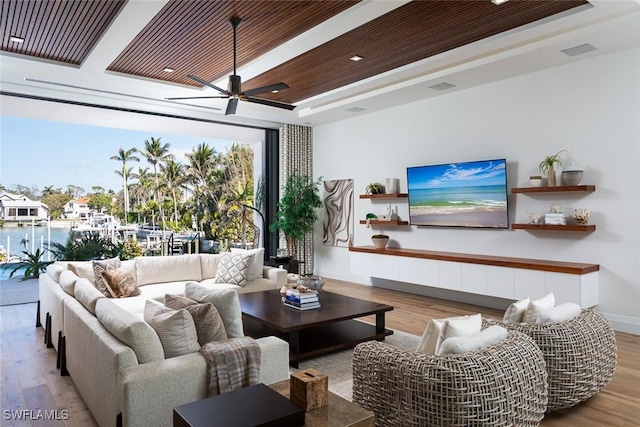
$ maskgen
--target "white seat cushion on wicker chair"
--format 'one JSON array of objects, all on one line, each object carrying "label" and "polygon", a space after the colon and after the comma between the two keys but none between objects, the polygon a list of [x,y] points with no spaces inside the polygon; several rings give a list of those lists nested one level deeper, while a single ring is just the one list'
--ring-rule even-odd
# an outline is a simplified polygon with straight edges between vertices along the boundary
[{"label": "white seat cushion on wicker chair", "polygon": [[475,335],[480,332],[482,325],[482,321],[481,314],[460,316],[441,319],[431,319],[427,325],[416,350],[417,351],[429,354],[438,354],[438,350],[441,344],[445,339],[453,337],[470,336]]},{"label": "white seat cushion on wicker chair", "polygon": [[570,302],[567,302],[554,307],[542,310],[538,315],[535,324],[549,323],[558,323],[578,316],[582,310],[578,304]]},{"label": "white seat cushion on wicker chair", "polygon": [[524,314],[528,306],[531,301],[529,297],[526,298],[511,304],[507,309],[503,317],[503,322],[521,322]]},{"label": "white seat cushion on wicker chair", "polygon": [[448,338],[443,341],[438,350],[438,355],[455,354],[462,354],[481,349],[487,346],[501,342],[507,337],[508,332],[505,328],[495,325],[481,331],[477,334],[470,336],[461,336]]}]

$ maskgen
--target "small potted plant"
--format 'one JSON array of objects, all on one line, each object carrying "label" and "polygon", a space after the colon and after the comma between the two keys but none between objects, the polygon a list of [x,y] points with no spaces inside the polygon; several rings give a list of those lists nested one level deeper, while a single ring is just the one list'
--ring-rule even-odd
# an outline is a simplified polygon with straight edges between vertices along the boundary
[{"label": "small potted plant", "polygon": [[389,236],[388,235],[380,234],[376,234],[371,237],[373,243],[377,250],[378,249],[384,249],[386,246],[389,240]]},{"label": "small potted plant", "polygon": [[548,176],[548,187],[556,186],[556,178],[555,165],[562,166],[562,162],[560,158],[560,154],[566,152],[566,150],[562,150],[555,154],[556,155],[548,156],[539,164],[539,169],[542,174]]},{"label": "small potted plant", "polygon": [[378,183],[370,183],[366,188],[366,194],[370,194],[371,195],[376,194],[380,194],[384,193],[384,187],[382,184]]}]

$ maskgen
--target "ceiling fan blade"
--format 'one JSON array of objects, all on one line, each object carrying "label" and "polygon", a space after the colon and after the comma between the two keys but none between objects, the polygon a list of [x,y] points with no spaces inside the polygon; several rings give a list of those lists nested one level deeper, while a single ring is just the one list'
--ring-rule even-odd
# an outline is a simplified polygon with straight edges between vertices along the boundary
[{"label": "ceiling fan blade", "polygon": [[238,102],[238,98],[233,98],[229,99],[225,113],[225,115],[234,115],[236,112]]},{"label": "ceiling fan blade", "polygon": [[247,90],[243,92],[243,96],[251,96],[260,94],[268,92],[276,91],[289,88],[287,84],[281,82],[279,83],[273,84],[265,86]]},{"label": "ceiling fan blade", "polygon": [[186,77],[188,77],[204,85],[212,88],[223,94],[230,94],[225,90],[214,85],[213,84],[194,75],[189,75]]},{"label": "ceiling fan blade", "polygon": [[246,101],[259,104],[290,110],[296,109],[296,106],[291,104],[272,100],[262,98],[250,97],[246,97]]},{"label": "ceiling fan blade", "polygon": [[220,98],[225,99],[229,97],[230,96],[225,95],[222,95],[218,96],[214,96],[194,97],[181,97],[163,98],[166,100],[177,100],[196,99],[205,99]]}]

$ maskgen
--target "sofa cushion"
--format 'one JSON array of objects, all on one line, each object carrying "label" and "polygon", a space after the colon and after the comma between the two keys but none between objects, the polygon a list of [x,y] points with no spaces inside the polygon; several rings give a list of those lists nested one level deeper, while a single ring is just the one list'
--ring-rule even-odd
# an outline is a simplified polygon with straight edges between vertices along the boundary
[{"label": "sofa cushion", "polygon": [[228,339],[223,322],[218,311],[212,303],[198,303],[197,301],[177,295],[167,294],[165,297],[165,306],[174,309],[186,309],[191,315],[195,324],[199,344],[203,345],[209,342],[216,341],[227,340]]},{"label": "sofa cushion", "polygon": [[249,263],[249,267],[248,280],[258,279],[263,277],[264,255],[264,248],[253,249],[249,250],[236,248],[231,248],[232,253],[248,254],[250,257]]},{"label": "sofa cushion", "polygon": [[583,311],[577,303],[567,302],[551,308],[544,309],[537,315],[536,324],[547,323],[558,323],[578,316]]},{"label": "sofa cushion", "polygon": [[74,287],[76,282],[79,278],[73,271],[69,270],[65,270],[61,272],[59,279],[59,284],[66,293],[73,296],[75,295],[74,291]]},{"label": "sofa cushion", "polygon": [[490,345],[498,343],[506,339],[508,333],[507,329],[497,325],[494,325],[476,334],[469,336],[460,336],[447,338],[442,343],[438,351],[437,355],[452,354],[463,354],[468,352],[475,351]]},{"label": "sofa cushion", "polygon": [[61,265],[56,263],[52,263],[47,266],[46,269],[47,274],[56,282],[59,282],[59,278],[61,273],[65,270],[65,267]]},{"label": "sofa cushion", "polygon": [[531,324],[535,324],[539,313],[546,309],[551,308],[555,306],[555,298],[553,293],[549,293],[544,297],[537,300],[532,301],[528,304],[527,309],[523,316],[522,322]]},{"label": "sofa cushion", "polygon": [[134,351],[140,364],[164,360],[164,353],[162,345],[158,336],[151,326],[147,324],[144,320],[135,315],[128,312],[115,304],[108,298],[98,299],[95,308],[96,317],[108,331]]},{"label": "sofa cushion", "polygon": [[235,338],[244,336],[242,320],[242,313],[237,292],[233,290],[210,290],[194,282],[189,282],[185,284],[184,297],[197,301],[201,303],[210,302],[216,307],[222,319],[228,338]]},{"label": "sofa cushion", "polygon": [[530,302],[530,298],[528,297],[526,298],[511,304],[507,309],[503,317],[503,322],[522,322],[523,316],[527,309]]},{"label": "sofa cushion", "polygon": [[217,273],[215,279],[215,283],[225,283],[234,284],[240,286],[245,286],[248,277],[250,254],[227,253],[227,252],[221,255]]},{"label": "sofa cushion", "polygon": [[201,269],[202,279],[214,279],[216,276],[221,255],[217,254],[200,254]]},{"label": "sofa cushion", "polygon": [[92,261],[72,261],[67,264],[67,269],[73,272],[77,276],[81,278],[85,278],[95,285],[95,274],[93,268]]},{"label": "sofa cushion", "polygon": [[95,307],[98,300],[105,297],[102,293],[97,290],[95,286],[91,284],[88,280],[83,278],[79,278],[76,282],[74,287],[75,297],[83,306],[95,316]]},{"label": "sofa cushion", "polygon": [[174,310],[152,300],[147,300],[144,309],[144,319],[156,332],[162,344],[165,358],[170,358],[193,353],[200,349],[198,342],[196,328],[191,314],[186,310]]},{"label": "sofa cushion", "polygon": [[97,289],[107,297],[112,297],[109,291],[107,288],[105,280],[102,275],[103,272],[112,269],[121,267],[121,260],[117,257],[96,261],[92,261],[92,267],[94,272],[95,278],[95,285]]},{"label": "sofa cushion", "polygon": [[136,268],[136,278],[137,284],[141,287],[148,284],[182,281],[198,281],[202,280],[200,261],[199,255],[179,255],[177,256],[158,256],[150,257],[144,256],[135,258]]},{"label": "sofa cushion", "polygon": [[260,279],[248,280],[242,288],[241,286],[223,283],[216,283],[214,279],[206,279],[198,283],[210,290],[217,289],[232,289],[239,293],[253,292],[260,291],[277,289],[275,282],[269,279],[261,278]]},{"label": "sofa cushion", "polygon": [[135,278],[124,268],[112,268],[100,272],[100,275],[110,296],[116,298],[121,298],[125,297],[136,296],[140,294],[140,291],[135,281]]},{"label": "sofa cushion", "polygon": [[159,302],[163,303],[166,294],[177,294],[182,295],[184,291],[185,284],[190,281],[176,281],[178,282],[158,283],[152,285],[140,286],[141,295],[148,299],[152,299]]}]

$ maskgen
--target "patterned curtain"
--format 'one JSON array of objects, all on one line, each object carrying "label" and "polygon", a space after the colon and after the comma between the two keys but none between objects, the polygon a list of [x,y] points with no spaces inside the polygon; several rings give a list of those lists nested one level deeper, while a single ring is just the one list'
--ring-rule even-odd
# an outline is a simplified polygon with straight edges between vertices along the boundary
[{"label": "patterned curtain", "polygon": [[[306,126],[287,124],[283,124],[280,129],[280,151],[281,155],[280,164],[281,175],[280,173],[281,188],[283,188],[289,176],[293,174],[308,175],[313,177],[312,146],[312,128]],[[313,274],[313,234],[310,233],[299,243],[295,254],[291,254],[298,260],[304,262],[299,269],[300,274]],[[286,247],[286,243],[282,234],[280,237],[280,247]]]}]

